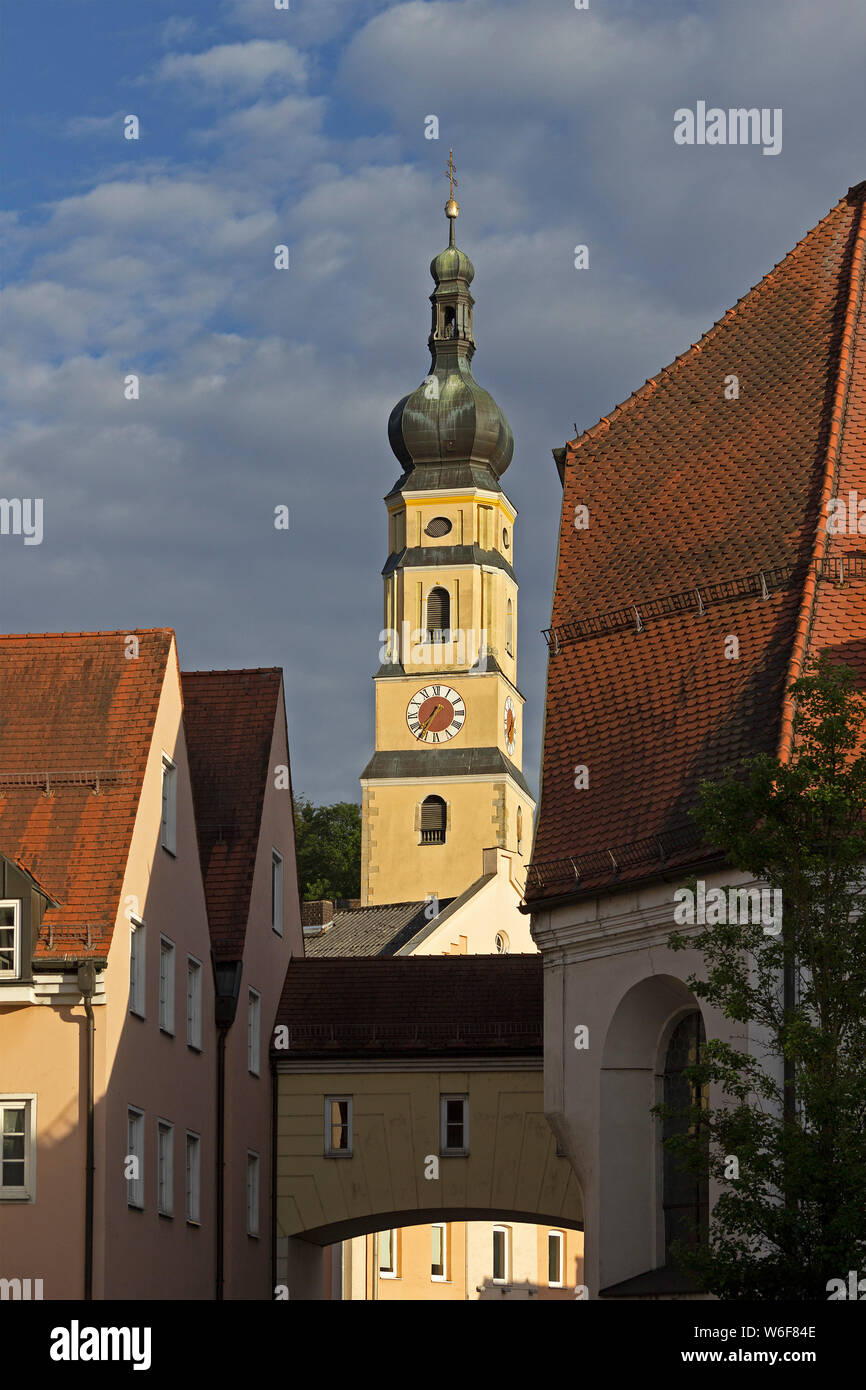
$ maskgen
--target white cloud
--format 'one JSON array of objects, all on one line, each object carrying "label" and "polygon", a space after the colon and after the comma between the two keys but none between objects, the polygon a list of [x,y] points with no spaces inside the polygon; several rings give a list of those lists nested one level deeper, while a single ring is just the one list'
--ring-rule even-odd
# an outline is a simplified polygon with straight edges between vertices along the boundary
[{"label": "white cloud", "polygon": [[89,116],[83,115],[70,118],[62,128],[62,133],[69,138],[93,139],[103,136],[113,136],[120,140],[123,136],[123,123],[127,112],[117,112],[104,116]]},{"label": "white cloud", "polygon": [[212,97],[229,96],[242,98],[304,84],[307,72],[306,61],[296,48],[283,41],[250,40],[243,43],[218,45],[199,53],[169,54],[160,60],[154,74],[157,81],[184,86],[186,96],[207,94]]}]

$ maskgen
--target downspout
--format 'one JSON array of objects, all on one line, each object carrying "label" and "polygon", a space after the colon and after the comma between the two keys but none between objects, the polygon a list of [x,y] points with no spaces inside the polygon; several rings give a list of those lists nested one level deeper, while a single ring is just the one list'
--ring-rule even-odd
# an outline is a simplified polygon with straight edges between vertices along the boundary
[{"label": "downspout", "polygon": [[238,1005],[242,967],[241,961],[218,962],[211,947],[211,956],[215,985],[215,1022],[218,1030],[217,1051],[217,1105],[215,1159],[216,1219],[216,1272],[215,1301],[223,1301],[224,1295],[225,1190],[225,1103],[226,1045],[228,1031],[235,1019]]},{"label": "downspout", "polygon": [[78,964],[78,987],[82,995],[86,1016],[86,1057],[87,1087],[86,1110],[85,1222],[84,1275],[84,1300],[92,1301],[93,1293],[94,1178],[95,1170],[94,1115],[94,1077],[95,1025],[92,1001],[96,983],[96,970],[92,960],[84,960]]},{"label": "downspout", "polygon": [[227,1026],[219,1026],[217,1045],[216,1154],[216,1282],[215,1296],[216,1301],[222,1301],[224,1293],[224,1182],[225,1112],[225,1056],[227,1033]]},{"label": "downspout", "polygon": [[278,1081],[276,1069],[272,1064],[271,1073],[272,1103],[271,1164],[271,1298],[275,1297],[277,1279],[276,1274],[276,1249],[277,1192],[276,1183],[277,1155],[278,1088]]}]

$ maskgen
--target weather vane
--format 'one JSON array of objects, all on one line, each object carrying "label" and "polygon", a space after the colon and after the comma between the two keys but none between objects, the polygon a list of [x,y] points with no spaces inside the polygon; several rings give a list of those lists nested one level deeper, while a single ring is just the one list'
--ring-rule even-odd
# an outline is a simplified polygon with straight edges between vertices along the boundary
[{"label": "weather vane", "polygon": [[449,149],[449,160],[446,169],[446,173],[449,178],[450,188],[449,200],[454,202],[454,188],[458,183],[455,174],[456,170],[453,160],[453,149]]}]

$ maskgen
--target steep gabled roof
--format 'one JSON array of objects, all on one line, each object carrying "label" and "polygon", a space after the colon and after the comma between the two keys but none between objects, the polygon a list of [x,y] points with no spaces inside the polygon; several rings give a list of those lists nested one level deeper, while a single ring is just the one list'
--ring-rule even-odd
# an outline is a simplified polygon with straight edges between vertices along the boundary
[{"label": "steep gabled roof", "polygon": [[[701,780],[718,778],[745,755],[790,751],[791,707],[785,691],[809,656],[825,645],[866,673],[866,567],[863,537],[826,535],[826,502],[853,487],[866,498],[866,328],[863,311],[865,183],[850,192],[787,256],[692,348],[564,450],[564,493],[549,658],[541,805],[526,898],[531,903],[645,878],[709,855],[689,816]],[[846,584],[838,586],[840,557]]]},{"label": "steep gabled roof", "polygon": [[182,673],[185,727],[202,874],[204,881],[211,938],[218,959],[240,959],[243,951],[266,786],[270,775],[269,760],[283,677],[278,668],[246,670],[190,672]]},{"label": "steep gabled roof", "polygon": [[[42,962],[106,957],[111,942],[141,789],[173,635],[168,628],[147,631],[12,635],[0,637],[0,853],[25,868],[58,905],[47,908],[33,956]],[[127,660],[129,636],[138,638],[138,656]]]}]

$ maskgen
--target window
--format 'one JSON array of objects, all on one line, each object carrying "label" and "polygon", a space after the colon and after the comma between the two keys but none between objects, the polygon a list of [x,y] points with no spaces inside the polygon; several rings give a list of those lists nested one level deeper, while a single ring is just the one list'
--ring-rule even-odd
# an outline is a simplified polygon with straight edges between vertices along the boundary
[{"label": "window", "polygon": [[173,1216],[173,1125],[161,1119],[158,1123],[158,1147],[157,1162],[158,1184],[158,1210],[162,1215]]},{"label": "window", "polygon": [[127,1186],[127,1205],[139,1209],[144,1209],[144,1177],[143,1172],[144,1150],[143,1140],[144,1126],[144,1113],[133,1107],[128,1107],[128,1126],[127,1149],[124,1169]]},{"label": "window", "polygon": [[506,619],[506,654],[512,657],[514,653],[513,634],[513,601],[509,598],[507,602]]},{"label": "window", "polygon": [[[666,1262],[672,1262],[671,1247],[675,1239],[693,1247],[705,1243],[707,1238],[709,1201],[709,1168],[698,1174],[686,1169],[680,1156],[663,1147],[663,1206]],[[706,1041],[701,1011],[693,1011],[681,1019],[674,1029],[667,1048],[664,1070],[664,1102],[676,1112],[662,1122],[661,1140],[688,1131],[687,1107],[699,1104],[707,1105],[707,1087],[696,1088],[684,1074],[686,1068],[699,1062]]]},{"label": "window", "polygon": [[192,1132],[186,1132],[185,1191],[186,1221],[192,1224],[200,1224],[200,1136]]},{"label": "window", "polygon": [[447,1256],[447,1226],[443,1223],[431,1225],[431,1280],[446,1281],[448,1277]]},{"label": "window", "polygon": [[0,1096],[0,1201],[35,1202],[36,1112],[36,1095],[30,1094],[17,1096]]},{"label": "window", "polygon": [[162,805],[161,846],[172,855],[176,855],[176,813],[177,791],[177,771],[175,763],[164,753],[162,759]]},{"label": "window", "polygon": [[159,1027],[162,1032],[174,1035],[175,990],[175,946],[166,937],[160,937],[159,993]]},{"label": "window", "polygon": [[507,954],[509,950],[509,939],[506,932],[497,932],[495,936],[495,948],[497,953],[503,954]]},{"label": "window", "polygon": [[281,856],[276,850],[272,848],[271,875],[271,904],[272,928],[278,935],[283,936],[283,861]]},{"label": "window", "polygon": [[427,600],[427,640],[434,642],[444,642],[450,640],[450,597],[447,590],[441,587],[434,587],[429,593]]},{"label": "window", "polygon": [[509,1279],[510,1255],[510,1228],[503,1226],[495,1226],[492,1233],[493,1243],[493,1283],[507,1283]]},{"label": "window", "polygon": [[5,900],[0,903],[0,978],[17,978],[20,974],[21,931],[20,926],[20,900]]},{"label": "window", "polygon": [[441,797],[433,795],[426,798],[421,805],[421,844],[445,844],[446,834],[447,810],[445,801]]},{"label": "window", "polygon": [[259,1236],[259,1155],[249,1150],[247,1156],[247,1235],[254,1236]]},{"label": "window", "polygon": [[189,955],[187,969],[186,1016],[186,1028],[187,1044],[197,1050],[201,1050],[201,1028],[202,982],[201,963],[195,958]]},{"label": "window", "polygon": [[129,1011],[145,1018],[145,964],[146,930],[144,922],[135,918],[130,918],[130,984]]},{"label": "window", "polygon": [[469,1151],[468,1117],[468,1097],[464,1095],[451,1096],[443,1095],[440,1099],[441,1154],[444,1156],[453,1155],[467,1156]]},{"label": "window", "polygon": [[255,989],[250,989],[248,993],[248,1071],[257,1077],[260,1073],[260,995]]},{"label": "window", "polygon": [[564,1236],[562,1232],[550,1231],[548,1235],[548,1286],[553,1287],[563,1287],[564,1281]]},{"label": "window", "polygon": [[352,1156],[352,1122],[353,1106],[352,1097],[325,1097],[325,1156]]},{"label": "window", "polygon": [[518,806],[516,817],[517,851],[522,855],[523,823],[523,817],[522,808]]},{"label": "window", "polygon": [[395,1229],[379,1232],[378,1239],[378,1257],[380,1278],[399,1278],[398,1261],[398,1252],[399,1232]]}]

